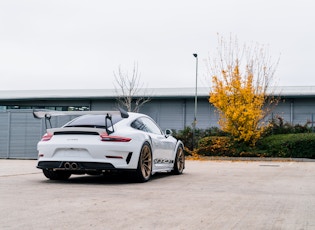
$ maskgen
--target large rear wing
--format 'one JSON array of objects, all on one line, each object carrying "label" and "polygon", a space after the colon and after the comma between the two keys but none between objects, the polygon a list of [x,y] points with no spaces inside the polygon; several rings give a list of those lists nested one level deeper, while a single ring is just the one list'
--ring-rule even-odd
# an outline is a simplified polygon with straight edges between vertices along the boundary
[{"label": "large rear wing", "polygon": [[109,130],[108,127],[108,122],[110,122],[111,126],[112,127],[113,127],[112,122],[112,116],[115,115],[119,115],[123,118],[128,118],[129,114],[124,110],[122,109],[117,110],[119,111],[64,111],[44,110],[33,110],[33,114],[34,118],[40,119],[45,118],[45,122],[46,130],[48,127],[48,122],[51,129],[52,128],[51,121],[50,122],[51,117],[62,116],[76,115],[77,116],[86,115],[90,114],[91,115],[105,115],[105,128],[108,134],[109,134],[115,131],[113,130]]},{"label": "large rear wing", "polygon": [[34,118],[39,118],[37,119],[46,118],[50,118],[54,116],[59,116],[76,115],[78,116],[90,114],[93,115],[112,115],[116,114],[121,116],[123,118],[128,118],[129,116],[129,114],[125,111],[121,109],[118,110],[120,111],[64,111],[46,110],[33,110],[33,114]]}]

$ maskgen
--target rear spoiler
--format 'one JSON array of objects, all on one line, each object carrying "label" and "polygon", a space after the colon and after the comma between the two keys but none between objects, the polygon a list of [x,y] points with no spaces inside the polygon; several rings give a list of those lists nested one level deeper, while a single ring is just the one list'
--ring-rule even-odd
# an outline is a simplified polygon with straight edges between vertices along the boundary
[{"label": "rear spoiler", "polygon": [[119,111],[64,111],[44,110],[33,110],[33,114],[34,118],[40,119],[45,118],[45,122],[46,130],[48,126],[47,123],[48,121],[49,123],[50,128],[52,128],[51,121],[50,122],[51,117],[58,116],[76,115],[78,116],[91,114],[92,115],[105,115],[105,128],[107,133],[109,134],[114,132],[114,130],[109,130],[108,127],[108,120],[111,124],[112,129],[113,128],[112,119],[112,115],[119,115],[123,118],[128,118],[129,116],[128,112],[124,110],[119,108]]},{"label": "rear spoiler", "polygon": [[118,110],[120,111],[64,111],[46,110],[33,110],[33,114],[34,118],[38,118],[39,119],[44,118],[49,119],[54,116],[59,116],[76,115],[78,116],[91,114],[92,115],[106,115],[121,114],[119,115],[123,118],[128,118],[129,116],[129,115],[125,110],[121,109]]}]

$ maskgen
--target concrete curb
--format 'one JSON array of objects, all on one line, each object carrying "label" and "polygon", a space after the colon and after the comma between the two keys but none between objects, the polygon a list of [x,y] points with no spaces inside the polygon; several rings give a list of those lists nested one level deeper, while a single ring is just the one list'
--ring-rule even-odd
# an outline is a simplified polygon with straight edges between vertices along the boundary
[{"label": "concrete curb", "polygon": [[[194,160],[201,160],[218,161],[269,161],[288,162],[315,162],[315,159],[301,158],[272,158],[254,157],[217,157],[211,156],[200,156],[200,158]],[[193,158],[187,157],[187,160],[192,160],[194,159]]]}]

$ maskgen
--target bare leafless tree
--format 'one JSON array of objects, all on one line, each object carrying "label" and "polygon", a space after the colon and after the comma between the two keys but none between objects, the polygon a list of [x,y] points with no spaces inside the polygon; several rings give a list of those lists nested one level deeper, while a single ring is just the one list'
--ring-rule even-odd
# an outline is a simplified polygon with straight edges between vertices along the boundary
[{"label": "bare leafless tree", "polygon": [[119,107],[124,107],[129,112],[139,112],[140,107],[151,100],[147,94],[147,90],[142,86],[144,85],[141,81],[140,74],[138,71],[138,66],[135,62],[131,75],[126,71],[122,70],[121,66],[118,67],[118,71],[114,72],[115,80],[114,84],[117,97],[116,99]]}]

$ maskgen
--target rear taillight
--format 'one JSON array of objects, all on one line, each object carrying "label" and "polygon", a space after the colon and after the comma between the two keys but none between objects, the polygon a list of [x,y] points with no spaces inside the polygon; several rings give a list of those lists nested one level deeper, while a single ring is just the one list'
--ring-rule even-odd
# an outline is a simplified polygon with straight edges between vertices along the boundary
[{"label": "rear taillight", "polygon": [[127,142],[131,141],[131,138],[124,137],[118,136],[110,136],[106,133],[104,133],[100,135],[101,141],[107,142],[105,141],[112,142]]},{"label": "rear taillight", "polygon": [[48,133],[44,134],[41,140],[42,141],[49,141],[53,136],[53,134],[51,133]]}]

